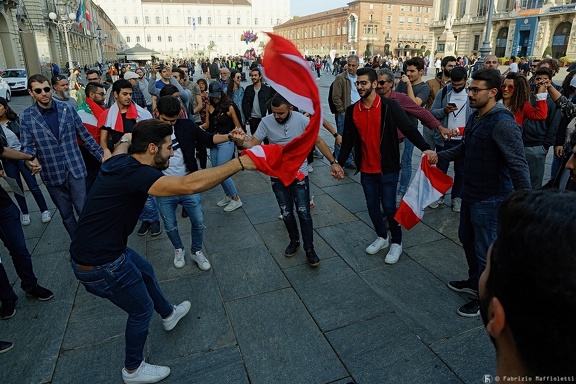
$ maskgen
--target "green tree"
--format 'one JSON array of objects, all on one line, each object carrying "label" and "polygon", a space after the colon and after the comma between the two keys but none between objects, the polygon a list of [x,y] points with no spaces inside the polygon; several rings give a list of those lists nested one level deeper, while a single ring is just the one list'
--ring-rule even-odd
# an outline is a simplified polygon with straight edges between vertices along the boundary
[{"label": "green tree", "polygon": [[551,46],[547,46],[545,49],[543,54],[543,58],[547,57],[548,56],[552,57],[552,50]]}]

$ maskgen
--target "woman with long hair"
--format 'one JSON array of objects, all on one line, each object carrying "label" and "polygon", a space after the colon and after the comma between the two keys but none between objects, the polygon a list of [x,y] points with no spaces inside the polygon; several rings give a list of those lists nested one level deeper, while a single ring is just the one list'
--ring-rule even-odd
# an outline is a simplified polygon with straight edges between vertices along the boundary
[{"label": "woman with long hair", "polygon": [[233,101],[238,108],[240,112],[240,118],[243,127],[245,123],[245,118],[243,114],[242,107],[242,102],[244,95],[244,89],[241,85],[241,81],[242,77],[240,72],[238,70],[234,70],[231,72],[232,86],[227,86],[227,91],[226,93],[229,99]]},{"label": "woman with long hair", "polygon": [[[39,187],[35,177],[26,166],[24,160],[15,160],[3,159],[2,162],[7,176],[14,179],[21,190],[24,191],[21,177],[23,177],[37,204],[41,212],[41,219],[44,224],[51,220],[51,214],[47,207],[47,204],[42,192]],[[0,97],[0,139],[5,147],[8,147],[19,151],[21,148],[19,137],[20,128],[17,115],[10,107],[5,99]],[[25,226],[30,224],[30,216],[25,197],[17,193],[13,193],[17,202],[21,212],[21,223]]]},{"label": "woman with long hair", "polygon": [[[200,90],[200,94],[202,102],[202,107],[199,113],[201,122],[206,122],[206,114],[207,108],[209,104],[208,87],[208,82],[203,78],[196,80]],[[207,149],[205,145],[197,141],[196,148],[197,157],[199,161],[201,169],[207,169]],[[202,125],[199,126],[202,128]]]},{"label": "woman with long hair", "polygon": [[563,82],[561,88],[562,86],[562,95],[570,99],[576,95],[576,87],[572,86],[571,85],[572,80],[576,74],[576,70],[573,70],[568,73]]},{"label": "woman with long hair", "polygon": [[517,123],[522,125],[525,119],[536,120],[546,120],[548,109],[546,101],[547,94],[546,87],[542,85],[538,87],[536,98],[536,106],[534,107],[529,103],[530,93],[530,87],[525,76],[512,72],[506,76],[501,86],[502,100],[503,105],[513,113]]},{"label": "woman with long hair", "polygon": [[[222,90],[222,85],[218,82],[212,82],[209,86],[209,91],[210,103],[207,108],[205,122],[200,127],[212,133],[225,134],[229,134],[233,129],[237,127],[241,128],[240,120],[233,103]],[[242,206],[242,202],[239,197],[235,185],[230,177],[221,183],[226,195],[222,200],[218,201],[217,205],[224,208],[224,212],[230,212]],[[234,154],[235,146],[233,141],[218,144],[210,149],[211,161],[213,166],[218,166],[231,160]]]}]

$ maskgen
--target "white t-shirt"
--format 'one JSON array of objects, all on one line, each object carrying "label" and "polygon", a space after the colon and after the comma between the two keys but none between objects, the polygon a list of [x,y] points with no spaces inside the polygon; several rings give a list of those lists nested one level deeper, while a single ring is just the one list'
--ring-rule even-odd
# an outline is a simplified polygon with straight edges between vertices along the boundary
[{"label": "white t-shirt", "polygon": [[[452,129],[458,129],[461,133],[466,125],[466,120],[467,118],[466,113],[468,100],[468,96],[467,91],[464,89],[458,93],[451,91],[448,103],[455,103],[459,110],[449,113],[448,118],[448,124],[447,128]],[[461,140],[463,136],[460,136],[451,138],[454,140]]]},{"label": "white t-shirt", "polygon": [[519,70],[518,65],[515,61],[514,63],[511,63],[509,67],[509,72],[518,73]]},{"label": "white t-shirt", "polygon": [[184,160],[183,154],[180,146],[173,130],[171,137],[172,141],[172,146],[174,153],[173,157],[170,158],[169,163],[169,167],[163,171],[163,174],[169,176],[183,176],[187,174],[187,169]]}]

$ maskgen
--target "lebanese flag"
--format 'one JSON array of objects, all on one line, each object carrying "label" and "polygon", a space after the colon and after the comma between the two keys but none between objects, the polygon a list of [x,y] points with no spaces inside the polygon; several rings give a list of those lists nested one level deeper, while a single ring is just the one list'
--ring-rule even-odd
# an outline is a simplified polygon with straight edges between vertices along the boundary
[{"label": "lebanese flag", "polygon": [[425,154],[423,154],[420,167],[403,198],[401,203],[394,217],[395,220],[406,229],[410,229],[421,221],[426,207],[438,199],[452,187],[453,181],[451,177],[447,175],[435,166],[430,165]]},{"label": "lebanese flag", "polygon": [[294,44],[281,36],[271,33],[267,33],[271,41],[266,45],[262,63],[264,76],[274,89],[290,103],[301,110],[311,114],[309,123],[302,134],[283,146],[276,144],[258,145],[244,151],[254,162],[258,170],[270,176],[278,178],[286,187],[297,179],[302,180],[305,176],[298,172],[315,143],[321,125],[323,121],[321,104],[318,87],[307,63]]}]

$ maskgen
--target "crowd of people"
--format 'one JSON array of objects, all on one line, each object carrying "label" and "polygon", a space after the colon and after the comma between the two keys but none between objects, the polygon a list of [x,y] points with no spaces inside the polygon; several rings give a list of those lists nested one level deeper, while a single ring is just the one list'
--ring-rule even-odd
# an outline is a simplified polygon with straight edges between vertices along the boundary
[{"label": "crowd of people", "polygon": [[[522,286],[533,283],[546,290],[527,265],[549,272],[546,278],[562,282],[574,297],[576,264],[568,251],[576,238],[564,219],[542,208],[564,207],[560,202],[575,206],[573,192],[546,192],[541,189],[576,191],[576,71],[571,71],[560,88],[552,82],[559,69],[556,60],[545,59],[500,73],[496,56],[489,55],[471,72],[473,62],[450,56],[441,59],[434,79],[422,80],[430,63],[418,56],[401,62],[377,57],[362,62],[357,55],[309,58],[310,70],[319,78],[321,70],[335,75],[328,100],[335,117],[336,129],[324,119],[323,126],[335,137],[334,152],[319,136],[293,182],[286,185],[273,176],[270,181],[289,239],[284,256],[294,257],[302,241],[308,265],[314,269],[322,261],[314,249],[309,176],[314,156],[327,158],[333,178],[344,179],[346,167],[358,173],[376,238],[364,251],[371,256],[386,248],[385,264],[397,264],[402,254],[402,229],[394,215],[412,180],[412,154],[415,146],[445,173],[454,162],[454,182],[450,197],[451,209],[459,215],[459,234],[468,266],[468,277],[448,282],[448,289],[470,295],[470,301],[456,310],[461,317],[482,317],[497,347],[505,345],[523,364],[528,375],[571,371],[562,365],[545,366],[524,354],[534,349],[516,340],[516,329],[525,338],[538,337],[522,323],[533,313],[518,305],[527,296],[506,280],[512,279]],[[191,219],[191,258],[202,272],[212,268],[202,249],[205,226],[200,192],[221,185],[225,196],[215,204],[229,214],[243,205],[232,176],[239,171],[256,170],[251,158],[239,152],[264,143],[287,145],[303,133],[310,119],[265,82],[257,61],[246,70],[245,59],[231,57],[198,63],[203,75],[193,82],[194,65],[190,62],[158,63],[136,69],[113,65],[106,71],[85,70],[87,85],[77,86],[80,74],[28,77],[28,91],[35,102],[19,116],[0,98],[0,153],[6,174],[20,184],[23,176],[40,210],[42,223],[52,220],[34,174],[39,173],[70,237],[71,268],[88,292],[109,300],[128,313],[123,379],[125,383],[157,382],[170,375],[170,368],[146,363],[142,354],[153,312],[160,314],[164,328],[170,332],[189,311],[191,303],[171,304],[164,296],[150,264],[125,244],[140,220],[138,235],[160,236],[163,227],[174,249],[173,267],[184,268],[186,249],[178,230],[177,205],[182,205],[181,216]],[[0,236],[11,256],[25,293],[40,300],[50,300],[54,293],[38,284],[22,229],[32,221],[23,195],[15,194],[20,210],[0,187]],[[14,317],[17,297],[0,262],[0,320]],[[550,147],[555,152],[551,180],[544,182],[544,164]],[[555,315],[575,319],[573,298],[567,309],[554,307]],[[526,237],[517,233],[519,220],[527,220]],[[499,355],[499,373],[511,368]],[[558,227],[543,228],[546,238],[536,230],[548,222]],[[243,73],[249,73],[250,86],[242,87]],[[445,202],[443,197],[429,206],[433,210]],[[560,244],[557,249],[547,244],[552,237]],[[13,345],[2,341],[0,353]],[[564,327],[559,330],[573,336],[574,332]],[[540,337],[542,347],[552,342]],[[567,220],[576,218],[573,208]],[[548,309],[545,298],[538,304]],[[558,231],[565,231],[569,238],[561,237]],[[81,93],[70,94],[71,86]],[[543,314],[536,321],[546,322]]]}]

